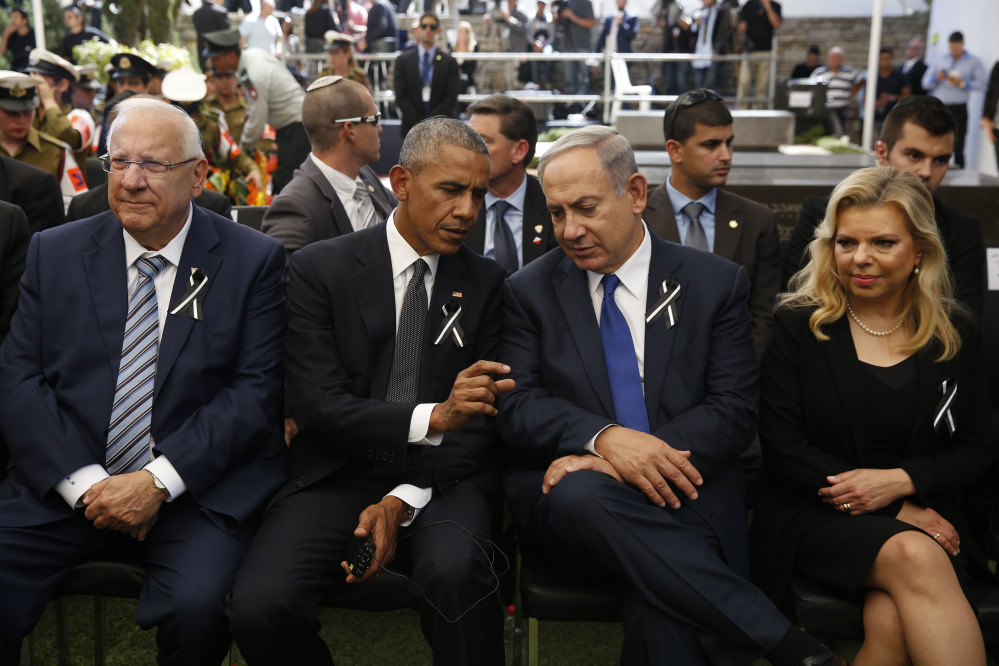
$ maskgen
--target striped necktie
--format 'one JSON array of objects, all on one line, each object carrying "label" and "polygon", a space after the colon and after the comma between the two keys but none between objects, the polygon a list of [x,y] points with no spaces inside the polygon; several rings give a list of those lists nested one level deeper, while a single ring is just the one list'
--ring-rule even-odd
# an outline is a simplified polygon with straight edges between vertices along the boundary
[{"label": "striped necktie", "polygon": [[106,455],[107,471],[111,474],[134,472],[142,468],[148,457],[151,423],[151,416],[158,351],[159,314],[154,278],[169,263],[160,254],[147,257],[141,257],[134,263],[139,273],[139,280],[130,298],[117,383],[107,441]]}]

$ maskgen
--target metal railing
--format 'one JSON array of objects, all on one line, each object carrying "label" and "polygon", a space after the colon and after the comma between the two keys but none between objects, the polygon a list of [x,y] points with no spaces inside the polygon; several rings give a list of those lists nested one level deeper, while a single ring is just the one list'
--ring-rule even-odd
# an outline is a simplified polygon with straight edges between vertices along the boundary
[{"label": "metal railing", "polygon": [[[541,90],[533,91],[523,90],[507,91],[495,90],[459,95],[459,102],[470,103],[483,99],[493,92],[507,92],[529,103],[603,103],[603,122],[611,122],[611,109],[614,102],[647,102],[667,104],[675,100],[678,95],[652,94],[619,94],[612,85],[612,61],[619,60],[634,63],[690,62],[708,60],[707,56],[683,53],[612,53],[550,53],[464,52],[459,55],[463,60],[508,62],[514,57],[518,62],[525,61],[541,62],[594,61],[601,63],[603,73],[603,91],[599,94],[558,94]],[[773,108],[776,90],[777,40],[773,39],[771,51],[767,54],[714,55],[709,58],[715,63],[733,62],[745,66],[754,62],[770,62],[767,97],[743,96],[728,96],[726,101],[738,104],[766,104],[767,108]],[[358,53],[354,55],[367,73],[373,65],[394,62],[400,51],[376,54]],[[368,75],[374,86],[373,97],[376,103],[394,103],[394,90],[383,87],[387,80],[386,76],[372,77]],[[286,55],[286,60],[309,62],[326,60],[328,56],[324,53]]]}]

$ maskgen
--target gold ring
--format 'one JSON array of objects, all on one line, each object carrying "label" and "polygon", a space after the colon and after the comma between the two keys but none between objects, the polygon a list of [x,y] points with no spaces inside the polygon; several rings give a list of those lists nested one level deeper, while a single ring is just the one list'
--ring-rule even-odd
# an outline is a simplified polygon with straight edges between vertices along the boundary
[{"label": "gold ring", "polygon": [[842,506],[844,510],[844,511],[848,512],[851,510],[851,506],[850,503],[844,503]]},{"label": "gold ring", "polygon": [[934,540],[936,540],[942,535],[939,533],[937,533],[933,536]]}]

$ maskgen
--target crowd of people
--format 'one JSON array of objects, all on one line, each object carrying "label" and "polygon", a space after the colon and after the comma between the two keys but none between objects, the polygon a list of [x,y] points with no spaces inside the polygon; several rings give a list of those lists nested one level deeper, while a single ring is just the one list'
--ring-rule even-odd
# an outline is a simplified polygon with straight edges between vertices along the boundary
[{"label": "crowd of people", "polygon": [[[477,43],[470,27],[454,55],[440,48],[441,20],[426,12],[413,27],[414,44],[392,63],[404,136],[398,162],[380,179],[382,113],[352,49],[375,41],[358,14],[318,11],[330,65],[304,87],[279,52],[294,53],[269,0],[264,0],[252,29],[214,25],[203,33],[205,73],[164,67],[127,51],[110,59],[108,100],[97,117],[83,110],[95,95],[94,73],[50,51],[30,49],[25,72],[0,72],[0,428],[7,463],[0,487],[0,663],[17,663],[22,644],[71,565],[113,552],[147,567],[135,621],[157,631],[158,664],[217,666],[233,639],[248,664],[331,664],[334,656],[320,634],[320,604],[339,585],[364,585],[385,568],[402,574],[436,664],[504,664],[499,535],[508,514],[522,552],[546,559],[582,580],[614,580],[623,598],[623,663],[843,665],[846,659],[789,621],[791,580],[818,582],[862,607],[865,635],[854,665],[987,663],[973,604],[977,585],[999,585],[988,566],[984,530],[997,458],[978,324],[984,310],[985,256],[979,220],[940,202],[936,193],[964,139],[958,92],[979,84],[959,32],[951,36],[950,60],[879,67],[877,165],[851,173],[826,196],[809,197],[783,251],[773,210],[725,188],[734,163],[732,112],[711,85],[711,61],[663,112],[663,144],[670,175],[651,191],[626,138],[598,124],[567,133],[541,155],[536,176],[528,172],[538,146],[538,119],[527,104],[501,92],[473,102],[455,119],[456,91]],[[231,192],[206,189],[223,169],[273,195],[258,232],[230,220]],[[810,49],[806,76],[830,76],[830,102],[848,98],[861,81],[833,47],[823,70]],[[731,32],[763,46],[762,25],[779,26],[780,6],[770,0],[750,0]],[[528,19],[509,2],[492,16],[510,44],[523,40]],[[604,19],[600,46],[627,45],[631,22],[621,1],[618,14]],[[711,0],[689,25],[694,34],[718,35],[721,18]],[[568,0],[569,21],[588,33],[598,25],[579,0]],[[88,189],[80,165],[90,162],[107,175]],[[754,498],[752,526],[747,529],[747,496]],[[762,462],[744,457],[756,441]]]}]

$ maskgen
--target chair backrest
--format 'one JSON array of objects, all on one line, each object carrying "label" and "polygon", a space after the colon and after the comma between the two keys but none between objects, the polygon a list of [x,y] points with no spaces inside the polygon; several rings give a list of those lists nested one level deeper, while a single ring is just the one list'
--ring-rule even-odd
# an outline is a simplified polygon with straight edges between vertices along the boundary
[{"label": "chair backrest", "polygon": [[617,90],[623,92],[632,87],[630,76],[626,61],[612,57],[611,64],[612,74],[614,78]]},{"label": "chair backrest", "polygon": [[237,222],[243,225],[248,226],[260,232],[262,219],[268,208],[267,206],[232,206],[232,218]]}]

